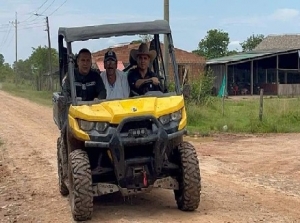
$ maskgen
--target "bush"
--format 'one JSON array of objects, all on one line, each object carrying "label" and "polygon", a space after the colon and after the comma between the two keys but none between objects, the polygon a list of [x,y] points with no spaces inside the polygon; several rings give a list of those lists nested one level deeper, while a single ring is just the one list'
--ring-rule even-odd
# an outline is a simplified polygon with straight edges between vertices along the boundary
[{"label": "bush", "polygon": [[191,88],[191,94],[190,99],[191,101],[197,103],[195,104],[206,105],[211,104],[213,101],[212,92],[215,76],[214,78],[213,73],[210,69],[202,74],[199,75],[196,79],[192,81]]},{"label": "bush", "polygon": [[[213,75],[212,69],[207,71],[199,74],[199,76],[195,78],[191,81],[190,86],[191,90],[186,101],[188,103],[194,103],[202,105],[206,105],[211,104],[215,100],[212,96],[212,91],[215,77]],[[175,91],[175,83],[171,81],[168,85],[169,92],[170,91]]]}]

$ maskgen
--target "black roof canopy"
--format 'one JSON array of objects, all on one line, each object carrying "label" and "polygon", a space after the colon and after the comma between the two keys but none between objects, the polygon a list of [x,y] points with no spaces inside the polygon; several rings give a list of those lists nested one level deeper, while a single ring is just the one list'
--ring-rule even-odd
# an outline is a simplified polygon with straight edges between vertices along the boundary
[{"label": "black roof canopy", "polygon": [[171,33],[171,30],[169,24],[166,20],[153,20],[155,21],[139,22],[124,23],[114,24],[110,24],[90,26],[76,27],[60,27],[58,31],[58,35],[64,37],[67,42],[80,41],[85,41],[91,39],[95,39],[113,37],[127,35],[135,35],[140,34],[138,35],[155,34],[166,34]]}]

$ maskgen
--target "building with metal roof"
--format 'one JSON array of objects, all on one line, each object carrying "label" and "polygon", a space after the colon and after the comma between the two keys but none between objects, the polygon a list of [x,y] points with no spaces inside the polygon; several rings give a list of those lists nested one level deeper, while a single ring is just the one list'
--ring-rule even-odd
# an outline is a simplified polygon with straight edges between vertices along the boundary
[{"label": "building with metal roof", "polygon": [[216,78],[214,86],[217,91],[220,89],[223,78],[226,77],[226,83],[227,91],[229,95],[248,94],[259,94],[259,89],[263,88],[266,94],[277,95],[300,95],[300,68],[299,64],[300,36],[299,34],[284,34],[282,35],[269,35],[252,51],[239,53],[234,55],[211,59],[206,62],[206,68],[212,69]]}]

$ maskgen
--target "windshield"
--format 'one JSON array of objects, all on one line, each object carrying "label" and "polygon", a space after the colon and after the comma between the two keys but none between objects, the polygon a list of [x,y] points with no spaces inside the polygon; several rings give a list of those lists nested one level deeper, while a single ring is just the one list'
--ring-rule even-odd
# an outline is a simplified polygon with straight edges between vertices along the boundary
[{"label": "windshield", "polygon": [[[93,104],[109,100],[125,100],[129,98],[152,97],[162,97],[179,94],[180,92],[180,87],[178,83],[176,86],[176,80],[178,80],[178,68],[173,50],[169,51],[170,62],[168,63],[169,71],[167,75],[165,71],[164,52],[164,45],[159,39],[163,39],[163,35],[143,35],[127,36],[106,38],[81,42],[77,42],[60,45],[60,51],[64,52],[64,56],[60,56],[60,74],[65,77],[67,73],[72,74],[70,78],[70,84],[73,92],[72,99],[73,104]],[[155,79],[153,83],[144,84],[150,89],[137,93],[129,86],[130,93],[127,98],[126,96],[120,98],[117,93],[112,97],[108,97],[111,90],[107,82],[110,80],[109,73],[111,68],[107,61],[104,60],[108,51],[112,51],[116,58],[116,73],[130,85],[128,76],[139,68],[137,61],[139,60],[132,58],[132,51],[138,51],[143,42],[147,47],[147,52],[151,52],[155,51],[155,55],[150,62],[148,68],[149,72],[155,74],[159,83],[160,88],[150,88],[157,84]],[[91,53],[91,70],[97,72],[101,77],[105,85],[107,93],[107,98],[101,98],[97,101],[89,100],[85,100],[78,92],[78,84],[77,77],[82,58],[78,59],[78,51],[83,48],[88,49]],[[169,82],[175,82],[175,89],[169,89]],[[123,85],[118,85],[116,91],[124,91]],[[169,42],[173,47],[171,35],[168,35]],[[69,58],[71,54],[73,58]],[[150,79],[153,80],[152,75]]]}]

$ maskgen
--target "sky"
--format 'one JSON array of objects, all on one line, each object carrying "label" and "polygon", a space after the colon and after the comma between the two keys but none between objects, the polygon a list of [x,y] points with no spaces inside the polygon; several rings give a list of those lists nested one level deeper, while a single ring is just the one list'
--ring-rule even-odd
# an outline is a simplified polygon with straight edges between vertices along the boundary
[{"label": "sky", "polygon": [[[164,5],[164,0],[153,0],[149,1],[133,0],[96,1],[88,0],[83,1],[75,0],[11,0],[7,1],[1,0],[0,17],[0,53],[4,55],[5,61],[9,63],[13,63],[15,59],[15,29],[12,23],[15,19],[15,12],[17,12],[18,26],[17,37],[17,51],[18,59],[25,59],[29,57],[32,52],[33,47],[48,45],[46,28],[45,24],[45,16],[49,17],[51,46],[57,49],[57,33],[59,27],[69,27],[113,23],[143,21],[163,19]],[[300,5],[297,0],[287,0],[283,1],[265,0],[261,1],[255,0],[212,0],[208,1],[200,0],[191,0],[187,1],[177,0],[169,0],[169,18],[175,47],[188,51],[196,50],[199,42],[206,36],[208,30],[213,29],[219,29],[229,33],[230,41],[229,50],[241,50],[240,43],[253,34],[262,34],[266,36],[271,34],[300,33]],[[81,47],[87,47],[93,52],[100,50],[119,43],[129,42],[138,38],[130,37],[95,40],[80,42],[76,42],[73,49],[77,52]],[[35,16],[34,13],[42,14],[42,16]]]}]

